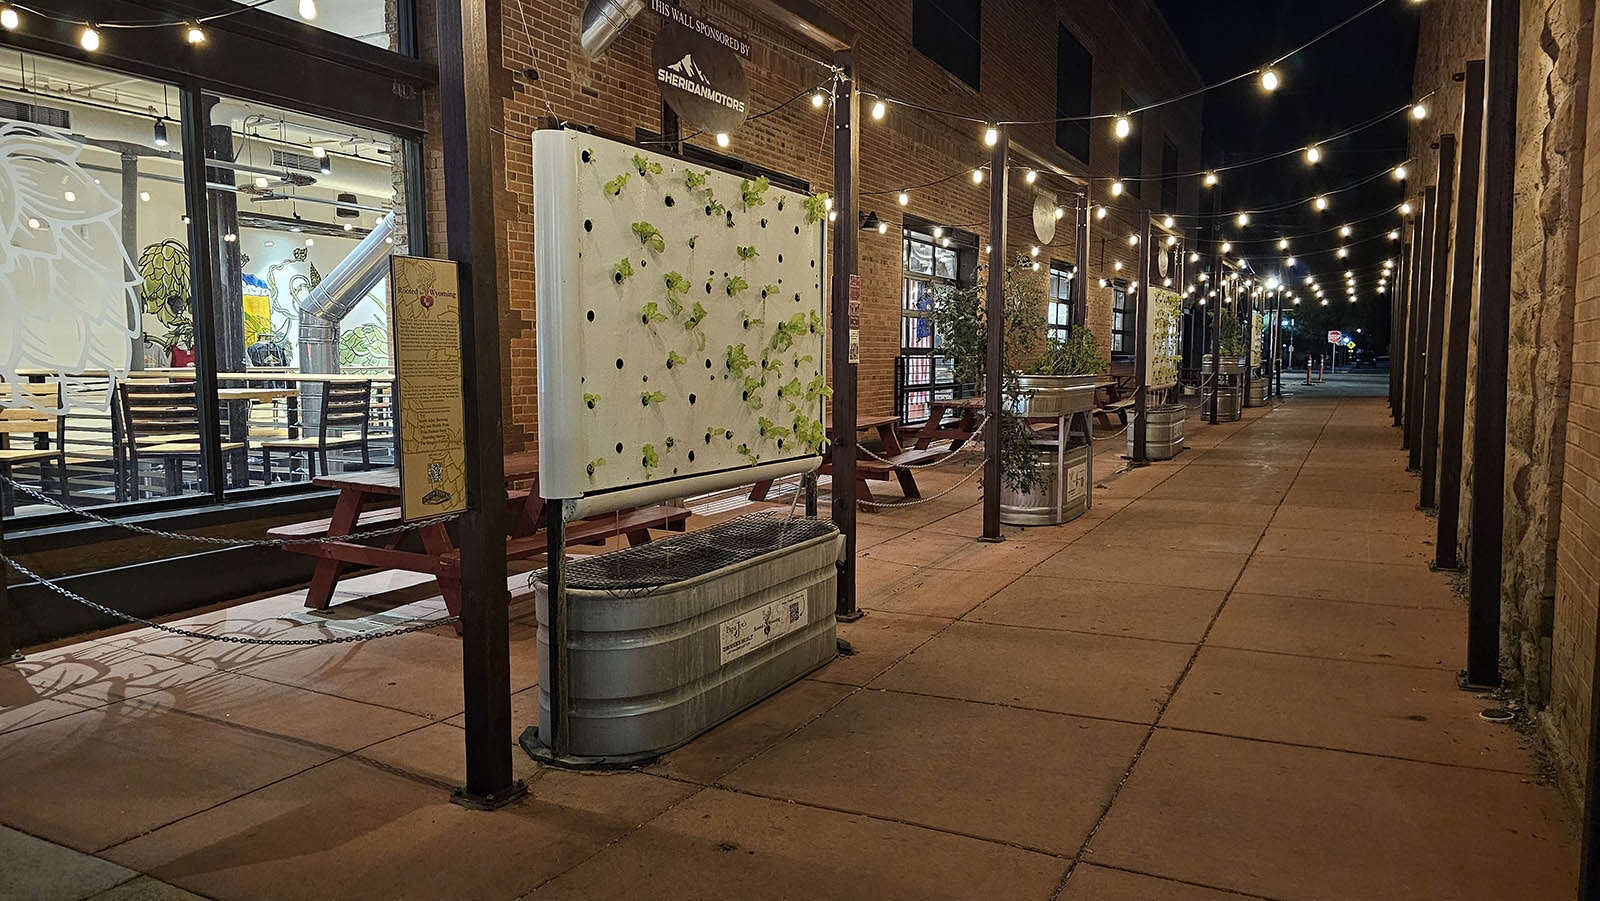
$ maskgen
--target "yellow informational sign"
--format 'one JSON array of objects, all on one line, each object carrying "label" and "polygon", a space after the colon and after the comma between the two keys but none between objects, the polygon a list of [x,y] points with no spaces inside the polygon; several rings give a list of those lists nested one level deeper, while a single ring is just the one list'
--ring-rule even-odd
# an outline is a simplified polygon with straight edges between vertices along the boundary
[{"label": "yellow informational sign", "polygon": [[465,446],[460,337],[460,314],[457,265],[451,261],[394,255],[390,263],[397,415],[400,437],[400,462],[402,514],[407,521],[463,511],[466,507]]}]

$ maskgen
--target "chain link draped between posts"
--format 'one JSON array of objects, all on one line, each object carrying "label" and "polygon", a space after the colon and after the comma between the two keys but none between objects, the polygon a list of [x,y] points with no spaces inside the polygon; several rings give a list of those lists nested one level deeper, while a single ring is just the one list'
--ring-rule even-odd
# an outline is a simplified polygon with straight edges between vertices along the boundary
[{"label": "chain link draped between posts", "polygon": [[249,539],[203,536],[161,530],[114,519],[51,497],[32,487],[0,475],[0,481],[13,490],[42,503],[89,520],[131,532],[157,538],[223,547],[277,547],[357,542],[391,536],[453,521],[459,518],[459,513],[407,522],[375,530],[345,534],[285,539]]},{"label": "chain link draped between posts", "polygon": [[[959,450],[952,450],[939,459],[928,463],[916,464],[897,463],[876,453],[859,442],[856,442],[857,450],[873,460],[898,468],[915,470],[920,469],[931,469],[946,465],[955,460]],[[974,429],[974,436],[981,435],[990,415],[986,414]]]},{"label": "chain link draped between posts", "polygon": [[892,509],[913,507],[943,499],[953,493],[975,477],[984,473],[983,465],[988,463],[987,457],[982,463],[970,473],[948,489],[930,497],[898,502],[881,502],[858,500],[860,506],[875,509]]},{"label": "chain link draped between posts", "polygon": [[88,599],[67,588],[41,576],[7,555],[0,553],[0,563],[6,564],[26,578],[33,580],[59,596],[101,613],[132,624],[140,625],[173,635],[201,640],[243,645],[289,646],[293,647],[358,643],[429,630],[459,622],[460,616],[451,616],[435,620],[422,621],[413,625],[382,631],[327,638],[307,639],[285,639],[205,633],[167,625],[120,611]]}]

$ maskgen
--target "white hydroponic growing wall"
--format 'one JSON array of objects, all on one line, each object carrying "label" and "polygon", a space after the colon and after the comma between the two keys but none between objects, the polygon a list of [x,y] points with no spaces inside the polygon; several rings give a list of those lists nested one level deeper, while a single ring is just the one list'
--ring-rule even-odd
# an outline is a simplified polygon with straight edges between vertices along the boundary
[{"label": "white hydroponic growing wall", "polygon": [[825,435],[822,414],[825,399],[824,200],[579,132],[546,129],[534,135],[541,491],[546,498],[582,499],[571,512],[580,515],[810,470],[819,463]]}]

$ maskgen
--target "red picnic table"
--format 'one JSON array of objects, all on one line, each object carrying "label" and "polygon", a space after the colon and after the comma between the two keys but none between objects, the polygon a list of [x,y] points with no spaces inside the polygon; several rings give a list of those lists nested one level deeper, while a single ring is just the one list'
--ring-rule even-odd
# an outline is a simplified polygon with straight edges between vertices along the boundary
[{"label": "red picnic table", "polygon": [[[911,466],[942,456],[953,448],[930,448],[921,445],[909,451],[902,446],[898,433],[899,418],[891,416],[859,418],[856,424],[858,431],[874,430],[878,433],[882,447],[879,460],[858,452],[856,485],[858,500],[873,501],[873,496],[868,481],[888,481],[892,476],[898,480],[905,496],[912,499],[921,497]],[[771,479],[755,483],[749,498],[755,501],[765,500],[773,483]],[[818,470],[819,475],[832,475],[832,455],[825,457]],[[830,427],[828,435],[833,440],[833,432]]]},{"label": "red picnic table", "polygon": [[[305,606],[320,610],[328,607],[345,564],[433,574],[451,615],[460,613],[460,553],[443,522],[434,522],[386,536],[379,546],[338,540],[284,545],[284,550],[319,557]],[[390,468],[320,476],[312,483],[340,491],[332,517],[273,528],[268,534],[276,538],[333,538],[400,525],[402,516],[397,506],[361,512],[370,501],[399,498],[401,492],[399,468]],[[538,455],[534,453],[508,454],[504,460],[508,522],[507,558],[524,557],[545,552],[545,537],[541,530],[545,504],[538,490]],[[598,544],[622,534],[634,545],[650,541],[649,528],[683,529],[691,511],[679,507],[653,506],[608,514],[575,523],[566,532],[571,544]],[[398,546],[412,530],[420,537],[423,551],[405,550]],[[527,488],[512,488],[519,483],[529,483]]]}]

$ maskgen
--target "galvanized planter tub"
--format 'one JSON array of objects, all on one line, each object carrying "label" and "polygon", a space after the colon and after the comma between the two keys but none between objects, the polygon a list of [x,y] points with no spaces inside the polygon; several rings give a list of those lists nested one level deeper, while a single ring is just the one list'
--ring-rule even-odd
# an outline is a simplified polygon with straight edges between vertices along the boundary
[{"label": "galvanized planter tub", "polygon": [[1017,415],[1035,417],[1056,417],[1091,411],[1095,405],[1095,385],[1098,378],[1095,374],[1058,376],[1018,374],[1020,392],[1014,410]]},{"label": "galvanized planter tub", "polygon": [[[1147,407],[1143,426],[1146,430],[1146,456],[1152,460],[1165,460],[1173,458],[1182,450],[1184,445],[1187,408],[1181,404],[1152,404]],[[1127,446],[1129,457],[1134,453],[1135,429],[1141,426],[1136,421],[1128,431]]]},{"label": "galvanized planter tub", "polygon": [[[1224,377],[1241,375],[1244,371],[1244,363],[1243,359],[1224,358],[1219,361],[1218,368],[1218,375]],[[1208,354],[1202,357],[1202,376],[1210,377],[1212,370],[1212,355]]]},{"label": "galvanized planter tub", "polygon": [[1089,509],[1091,486],[1088,479],[1089,447],[1085,444],[1067,447],[1058,472],[1059,446],[1055,440],[1036,441],[1038,481],[1033,490],[1026,493],[1013,492],[1002,485],[1001,522],[1016,526],[1041,526],[1062,524],[1081,516]]},{"label": "galvanized planter tub", "polygon": [[1249,406],[1254,407],[1266,406],[1268,381],[1264,379],[1251,378],[1249,386]]},{"label": "galvanized planter tub", "polygon": [[[836,657],[836,564],[844,550],[844,538],[830,525],[826,534],[645,593],[568,588],[568,737],[564,764],[583,766],[627,766],[651,759],[679,746]],[[548,660],[549,589],[543,581],[536,581],[540,694],[539,736],[551,735]]]},{"label": "galvanized planter tub", "polygon": [[[1240,398],[1239,387],[1224,385],[1216,389],[1218,401],[1217,421],[1222,422],[1238,421],[1241,417]],[[1211,388],[1208,387],[1203,393],[1201,399],[1201,415],[1204,420],[1211,421]]]}]

